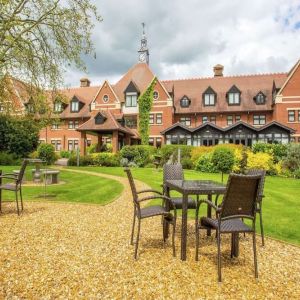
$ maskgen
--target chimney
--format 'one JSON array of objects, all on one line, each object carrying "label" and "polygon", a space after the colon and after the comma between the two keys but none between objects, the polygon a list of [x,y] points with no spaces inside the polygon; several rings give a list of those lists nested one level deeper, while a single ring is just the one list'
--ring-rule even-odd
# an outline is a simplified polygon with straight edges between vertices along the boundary
[{"label": "chimney", "polygon": [[214,73],[214,77],[222,77],[223,75],[224,66],[220,64],[216,64],[218,65],[215,65],[213,69]]},{"label": "chimney", "polygon": [[90,80],[87,78],[81,78],[80,81],[80,87],[89,87],[90,85]]}]

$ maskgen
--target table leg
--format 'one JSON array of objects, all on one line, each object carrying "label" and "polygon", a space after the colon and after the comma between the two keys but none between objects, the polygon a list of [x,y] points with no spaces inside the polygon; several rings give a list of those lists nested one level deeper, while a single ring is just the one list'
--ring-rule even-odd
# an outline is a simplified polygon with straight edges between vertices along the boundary
[{"label": "table leg", "polygon": [[184,194],[183,193],[182,211],[182,219],[181,238],[181,260],[185,261],[186,259],[187,238],[187,209],[188,195]]},{"label": "table leg", "polygon": [[239,255],[239,233],[232,233],[231,238],[231,257],[238,257]]},{"label": "table leg", "polygon": [[[210,218],[211,218],[211,206],[207,205],[207,217]],[[211,236],[211,229],[207,229],[207,236]],[[208,200],[212,202],[212,195],[208,195]]]},{"label": "table leg", "polygon": [[[166,240],[169,236],[169,222],[168,222],[164,219],[163,218],[164,236],[164,240]],[[166,196],[169,197],[170,197],[170,191],[169,187],[166,187]],[[169,204],[170,203],[166,202],[166,208],[169,212],[170,209]]]}]

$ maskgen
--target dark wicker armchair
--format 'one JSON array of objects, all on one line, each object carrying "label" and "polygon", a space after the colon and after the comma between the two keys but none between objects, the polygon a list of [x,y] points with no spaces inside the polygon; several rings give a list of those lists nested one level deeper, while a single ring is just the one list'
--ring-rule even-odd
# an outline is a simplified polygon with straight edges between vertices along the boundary
[{"label": "dark wicker armchair", "polygon": [[[12,191],[15,192],[15,198],[17,207],[17,211],[18,215],[20,214],[18,198],[18,192],[20,193],[21,207],[21,211],[23,211],[23,207],[22,188],[22,182],[27,164],[28,164],[28,160],[25,159],[22,164],[21,168],[18,175],[17,175],[13,173],[8,173],[2,174],[2,171],[0,171],[0,211],[3,211],[1,210],[2,202],[2,190]],[[7,183],[3,183],[3,179],[7,179],[10,181]]]},{"label": "dark wicker armchair", "polygon": [[[163,193],[166,194],[166,190],[165,183],[168,180],[183,180],[184,178],[184,174],[183,169],[181,164],[165,164],[163,167]],[[178,209],[182,209],[182,197],[171,197],[172,200],[177,210]],[[188,209],[196,209],[197,205],[197,201],[192,198],[188,198]]]},{"label": "dark wicker armchair", "polygon": [[247,175],[256,175],[261,176],[261,182],[260,180],[259,190],[256,208],[256,212],[259,214],[260,218],[260,226],[261,232],[262,243],[263,247],[265,243],[264,240],[264,232],[263,228],[262,211],[262,201],[264,197],[264,185],[265,181],[266,171],[262,169],[252,169],[247,172]]},{"label": "dark wicker armchair", "polygon": [[[218,258],[218,279],[221,283],[221,234],[226,233],[236,234],[241,233],[252,233],[253,239],[254,264],[255,268],[255,277],[258,277],[257,263],[256,246],[255,221],[256,219],[256,203],[259,192],[259,188],[261,176],[253,175],[248,175],[230,174],[227,185],[226,193],[225,193],[222,204],[218,207],[210,201],[204,200],[200,200],[197,210],[198,213],[201,204],[205,203],[215,209],[217,218],[215,219],[204,217],[200,218],[200,225],[198,219],[196,222],[196,260],[198,260],[199,238],[200,229],[215,229],[217,234]],[[247,225],[240,219],[250,219],[253,222],[251,227]]]},{"label": "dark wicker armchair", "polygon": [[[136,218],[138,221],[137,238],[136,238],[134,258],[137,259],[137,253],[138,249],[140,232],[141,220],[147,218],[157,216],[161,216],[165,222],[167,222],[173,226],[172,239],[173,256],[177,255],[176,254],[175,249],[175,239],[176,219],[177,215],[175,206],[171,199],[163,195],[159,192],[151,189],[137,191],[133,178],[131,171],[128,167],[123,170],[126,172],[129,182],[131,188],[134,206],[133,222],[132,226],[131,241],[132,246],[134,242],[134,235]],[[144,201],[152,200],[154,199],[162,199],[162,205],[150,206],[141,208],[140,203]],[[154,193],[155,195],[139,198],[139,194],[148,193],[150,192]],[[163,227],[163,240],[165,243],[165,233],[164,235],[165,226],[161,226]],[[173,212],[173,213],[166,208],[167,205]]]}]

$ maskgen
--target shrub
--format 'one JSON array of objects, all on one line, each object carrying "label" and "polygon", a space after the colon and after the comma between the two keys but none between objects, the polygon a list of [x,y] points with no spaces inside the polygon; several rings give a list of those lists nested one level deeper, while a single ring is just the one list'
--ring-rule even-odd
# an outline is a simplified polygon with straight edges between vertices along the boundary
[{"label": "shrub", "polygon": [[300,168],[296,170],[293,172],[294,177],[298,179],[300,179]]},{"label": "shrub", "polygon": [[217,171],[211,160],[212,156],[212,153],[206,153],[199,157],[199,158],[196,164],[196,170],[203,172],[207,172],[212,173],[218,172]]},{"label": "shrub", "polygon": [[120,153],[120,157],[122,158],[126,158],[127,159],[129,163],[133,162],[138,166],[142,167],[153,161],[153,156],[156,152],[156,148],[152,146],[144,145],[134,145],[130,146],[125,146],[121,149]]},{"label": "shrub", "polygon": [[60,157],[63,158],[70,158],[73,154],[73,152],[63,150],[61,151],[60,152]]},{"label": "shrub", "polygon": [[41,143],[43,144],[40,144],[37,151],[38,153],[38,157],[43,160],[49,165],[54,163],[56,159],[55,149],[53,145],[45,143]]},{"label": "shrub", "polygon": [[234,154],[232,150],[228,148],[224,147],[219,147],[214,150],[214,151],[211,158],[211,161],[216,170],[222,173],[222,182],[223,180],[223,173],[229,173],[232,169],[234,165]]},{"label": "shrub", "polygon": [[181,161],[187,158],[190,159],[191,159],[191,155],[193,147],[194,148],[193,146],[183,145],[163,145],[161,149],[160,148],[161,160],[161,165],[163,165],[170,159],[171,155],[173,155],[174,153],[173,159],[174,161],[177,160],[177,156],[178,150],[179,148],[181,151]]},{"label": "shrub", "polygon": [[273,159],[273,158],[271,154],[259,152],[257,153],[248,152],[247,169],[263,169],[267,171],[267,172],[273,168],[274,168]]},{"label": "shrub", "polygon": [[197,162],[202,155],[205,154],[213,152],[214,147],[200,146],[198,147],[194,147],[191,152],[191,159],[194,164],[195,166]]},{"label": "shrub", "polygon": [[[79,159],[79,165],[82,166],[88,166],[93,164],[93,160],[92,156],[88,155],[84,156],[80,156]],[[77,166],[77,157],[76,155],[72,155],[68,160],[68,166]]]},{"label": "shrub", "polygon": [[191,159],[187,157],[185,157],[181,159],[181,162],[183,169],[193,169],[194,164],[193,163]]},{"label": "shrub", "polygon": [[283,161],[283,166],[289,170],[289,171],[293,172],[299,169],[300,167],[300,144],[289,144],[287,151],[286,157]]},{"label": "shrub", "polygon": [[87,147],[87,153],[90,154],[98,152],[96,151],[97,149],[97,144],[91,144],[91,145]]},{"label": "shrub", "polygon": [[14,154],[5,152],[0,152],[0,165],[20,165],[21,161]]},{"label": "shrub", "polygon": [[111,153],[107,153],[103,152],[104,153],[96,153],[91,155],[92,157],[92,164],[94,165],[111,167],[115,167],[120,165],[120,163],[119,156],[115,154]]},{"label": "shrub", "polygon": [[275,144],[261,143],[257,143],[253,145],[252,148],[253,153],[259,153],[257,152],[267,153],[271,155],[272,155],[274,163],[277,163],[283,159],[287,154],[288,145],[286,144]]}]

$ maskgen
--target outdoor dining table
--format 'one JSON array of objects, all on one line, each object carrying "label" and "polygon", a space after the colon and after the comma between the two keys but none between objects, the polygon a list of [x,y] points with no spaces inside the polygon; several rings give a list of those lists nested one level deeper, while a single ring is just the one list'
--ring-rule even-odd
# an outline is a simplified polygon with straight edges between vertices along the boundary
[{"label": "outdoor dining table", "polygon": [[[209,180],[167,180],[165,183],[167,196],[170,196],[170,190],[174,190],[182,194],[183,198],[182,207],[182,214],[181,237],[181,260],[186,260],[187,234],[187,214],[188,210],[187,208],[188,196],[193,195],[207,195],[207,199],[212,202],[212,196],[224,194],[226,190],[226,185],[215,181]],[[238,235],[233,234],[232,239],[231,248],[232,246],[231,252],[233,256],[238,256]],[[207,217],[211,217],[211,207],[207,205]],[[164,231],[166,236],[164,237],[167,238],[168,236],[168,228]],[[211,230],[209,228],[206,235],[211,236]],[[164,225],[168,227],[167,224]]]}]

